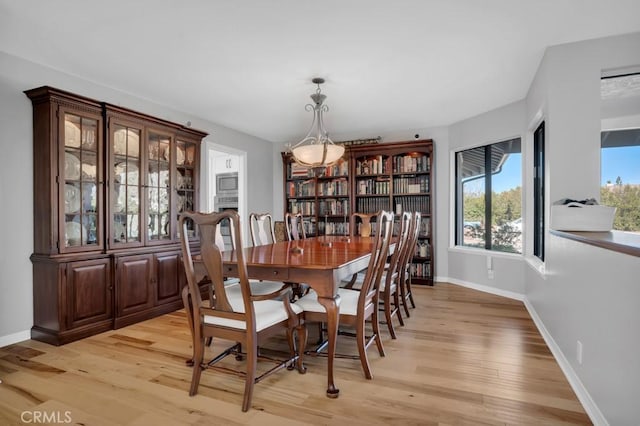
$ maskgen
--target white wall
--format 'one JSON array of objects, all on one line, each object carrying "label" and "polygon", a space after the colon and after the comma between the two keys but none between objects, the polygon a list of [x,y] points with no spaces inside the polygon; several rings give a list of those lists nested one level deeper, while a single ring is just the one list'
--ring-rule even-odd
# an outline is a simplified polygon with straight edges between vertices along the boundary
[{"label": "white wall", "polygon": [[[525,268],[525,294],[530,305],[566,361],[570,380],[584,385],[584,394],[578,394],[596,423],[609,423],[613,425],[639,424],[640,406],[636,401],[640,391],[640,334],[637,329],[640,324],[640,283],[637,278],[640,272],[640,258],[624,255],[551,236],[546,234],[546,275],[542,276],[531,268]],[[565,197],[579,198],[598,197],[600,176],[600,78],[602,70],[640,65],[640,32],[628,35],[557,46],[548,49],[527,97],[527,121],[532,120],[539,110],[544,111],[547,128],[546,137],[547,159],[547,200],[553,201]],[[580,366],[576,360],[576,346],[579,339],[583,343],[584,361]]]},{"label": "white wall", "polygon": [[[449,248],[448,263],[448,275],[446,279],[455,283],[477,287],[481,286],[494,292],[512,297],[521,297],[524,293],[523,256],[515,254],[503,254],[479,249],[455,247],[454,228],[455,199],[453,182],[455,182],[454,169],[454,152],[469,148],[519,137],[523,140],[523,162],[527,157],[525,150],[526,130],[526,105],[524,101],[519,101],[457,123],[449,127],[449,152],[445,161],[441,162],[438,166],[447,170],[447,179],[453,183],[446,193],[438,193],[437,202],[449,206],[446,213],[450,221],[450,227],[444,247]],[[489,277],[486,258],[490,256],[493,268],[493,278]],[[526,199],[524,199],[522,212],[526,212]],[[523,184],[524,194],[528,185],[526,180]],[[525,213],[524,221],[526,226],[528,218]]]},{"label": "white wall", "polygon": [[[640,322],[640,287],[637,276],[640,271],[640,258],[622,254],[551,235],[549,243],[553,250],[546,262],[546,280],[541,279],[538,273],[529,268],[526,272],[527,290],[527,301],[532,305],[558,349],[562,352],[560,362],[568,364],[572,371],[565,370],[570,380],[578,381],[584,388],[581,399],[596,424],[626,425],[637,424],[640,419],[640,408],[637,402],[640,391],[640,340],[638,329]],[[577,340],[583,344],[583,364],[577,363]]]},{"label": "white wall", "polygon": [[0,174],[0,346],[29,338],[29,331],[33,322],[32,295],[32,272],[29,258],[33,249],[33,183],[32,112],[30,100],[23,94],[24,90],[47,85],[179,123],[191,121],[192,127],[209,133],[208,140],[247,152],[247,165],[252,178],[248,193],[248,211],[272,211],[273,175],[272,163],[266,159],[271,157],[273,148],[271,143],[215,124],[148,101],[23,60],[0,52],[0,149],[3,161]]}]

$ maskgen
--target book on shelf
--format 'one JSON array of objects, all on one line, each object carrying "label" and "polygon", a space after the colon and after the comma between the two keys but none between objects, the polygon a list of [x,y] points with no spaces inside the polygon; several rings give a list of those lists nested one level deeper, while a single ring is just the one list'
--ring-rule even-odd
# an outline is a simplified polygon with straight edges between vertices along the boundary
[{"label": "book on shelf", "polygon": [[310,176],[310,169],[304,166],[302,166],[294,162],[290,164],[290,177],[293,178],[299,178],[306,177]]},{"label": "book on shelf", "polygon": [[429,155],[412,156],[414,155],[399,155],[394,158],[393,165],[394,169],[394,173],[426,172],[427,174],[430,170],[429,161]]}]

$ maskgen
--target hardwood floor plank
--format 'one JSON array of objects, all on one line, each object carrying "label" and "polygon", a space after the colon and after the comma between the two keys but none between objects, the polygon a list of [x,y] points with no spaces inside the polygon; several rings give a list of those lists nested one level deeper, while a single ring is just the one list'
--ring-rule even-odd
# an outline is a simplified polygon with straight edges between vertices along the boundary
[{"label": "hardwood floor plank", "polygon": [[[340,392],[338,400],[326,398],[326,357],[306,357],[307,374],[283,370],[255,385],[252,409],[243,414],[240,408],[244,387],[243,379],[213,370],[203,372],[198,396],[188,397],[192,369],[185,364],[192,351],[185,313],[181,311],[58,347],[31,340],[0,349],[0,424],[21,424],[20,415],[26,411],[70,412],[74,424],[144,426],[152,424],[173,425],[247,424],[274,425],[324,424],[367,425],[561,425],[590,424],[590,421],[521,302],[440,282],[433,287],[413,287],[417,307],[402,327],[396,326],[397,340],[390,339],[384,326],[381,331],[387,356],[381,358],[373,346],[368,352],[374,379],[365,380],[359,360],[336,359],[335,373]],[[338,342],[338,353],[357,353],[353,339],[341,336]],[[285,338],[268,341],[266,348],[286,351]],[[244,364],[229,356],[220,364],[229,368],[242,368]],[[205,353],[210,357],[230,342],[216,341]],[[309,345],[316,340],[316,331],[310,328]],[[264,371],[272,364],[260,362],[258,369]]]}]

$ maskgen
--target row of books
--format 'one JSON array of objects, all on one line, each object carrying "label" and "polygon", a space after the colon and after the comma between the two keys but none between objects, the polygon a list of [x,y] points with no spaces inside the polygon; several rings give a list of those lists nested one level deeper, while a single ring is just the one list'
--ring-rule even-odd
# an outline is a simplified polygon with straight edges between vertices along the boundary
[{"label": "row of books", "polygon": [[316,224],[314,220],[308,219],[303,219],[303,222],[302,222],[306,236],[311,236],[316,235]]},{"label": "row of books", "polygon": [[[390,163],[392,163],[393,173],[422,172],[430,172],[429,155],[414,156],[408,155],[398,155],[391,158],[381,155],[377,155],[367,159],[360,159],[356,161],[356,175],[389,174],[391,171]],[[328,177],[341,176],[347,176],[349,173],[349,162],[345,159],[333,165],[325,168],[323,175]],[[288,178],[296,178],[313,177],[314,175],[311,169],[293,162],[288,165]]]},{"label": "row of books", "polygon": [[318,183],[318,196],[348,195],[348,183],[346,179],[339,179],[341,180],[336,180]]},{"label": "row of books", "polygon": [[296,178],[313,177],[313,172],[310,168],[302,166],[294,162],[295,163],[289,163],[288,167],[288,171],[287,175],[289,179]]},{"label": "row of books", "polygon": [[357,201],[357,212],[366,213],[375,213],[381,210],[390,210],[390,203],[388,198],[359,198]]},{"label": "row of books", "polygon": [[301,201],[294,199],[290,199],[288,202],[288,211],[294,214],[300,213],[304,215],[315,215],[315,201]]},{"label": "row of books", "polygon": [[[349,173],[349,165],[347,160],[343,160],[331,166],[327,166],[324,171],[323,175],[328,177],[332,177],[347,176]],[[312,169],[298,164],[294,162],[288,165],[288,171],[287,175],[289,179],[296,178],[313,177],[314,173]]]},{"label": "row of books", "polygon": [[364,195],[369,194],[389,194],[390,188],[390,182],[388,181],[372,179],[365,179],[361,180],[358,180],[358,194]]},{"label": "row of books", "polygon": [[395,156],[393,159],[393,173],[418,172],[430,172],[429,157],[430,156],[424,155],[417,157],[412,156],[408,155],[402,156]]},{"label": "row of books", "polygon": [[336,200],[338,199],[324,199],[319,202],[319,216],[332,215],[345,216],[349,214],[349,199]]},{"label": "row of books", "polygon": [[425,193],[429,192],[429,176],[423,175],[425,176],[405,177],[394,177],[393,182],[394,193]]},{"label": "row of books", "polygon": [[412,263],[410,269],[412,277],[419,278],[431,278],[431,261],[420,263]]},{"label": "row of books", "polygon": [[[403,211],[417,211],[428,214],[430,213],[430,196],[398,196],[394,197],[395,206],[401,205]],[[396,213],[401,213],[396,208]]]},{"label": "row of books", "polygon": [[298,197],[315,196],[315,181],[296,181],[294,182],[287,182],[287,192],[289,197]]},{"label": "row of books", "polygon": [[327,235],[349,235],[349,222],[326,222],[326,223],[322,221],[318,223],[318,230],[320,234]]},{"label": "row of books", "polygon": [[324,172],[324,176],[328,177],[343,176],[347,176],[349,173],[349,165],[347,160],[340,160],[339,162],[331,166],[326,167]]},{"label": "row of books", "polygon": [[386,174],[390,173],[389,172],[389,164],[388,157],[383,157],[382,155],[378,155],[370,159],[356,160],[356,175]]}]

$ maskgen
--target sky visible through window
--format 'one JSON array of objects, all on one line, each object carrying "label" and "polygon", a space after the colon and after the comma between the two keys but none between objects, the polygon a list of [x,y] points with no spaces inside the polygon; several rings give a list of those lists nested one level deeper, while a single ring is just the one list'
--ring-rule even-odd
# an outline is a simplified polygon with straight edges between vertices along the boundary
[{"label": "sky visible through window", "polygon": [[[516,188],[522,185],[521,158],[521,154],[517,153],[508,154],[507,160],[503,164],[501,171],[492,175],[492,191],[498,193]],[[484,181],[476,176],[476,178],[465,182],[465,193],[484,193]]]},{"label": "sky visible through window", "polygon": [[[615,184],[618,176],[621,178],[623,184],[640,184],[640,146],[630,146],[626,147],[604,148],[601,152],[601,185],[604,186],[609,182]],[[509,157],[503,165],[501,172],[493,175],[492,182],[494,192],[500,192],[512,189],[522,185],[521,170],[521,154],[510,154]],[[472,192],[476,188],[467,188]],[[480,190],[480,186],[476,189]]]},{"label": "sky visible through window", "polygon": [[521,154],[509,154],[508,158],[503,164],[501,172],[497,173],[492,176],[492,190],[497,193],[513,189],[522,186],[521,158]]},{"label": "sky visible through window", "polygon": [[640,184],[640,146],[628,146],[626,147],[619,147],[603,148],[601,151],[601,185],[604,186],[608,183],[615,184],[618,177],[620,177],[623,184]]}]

